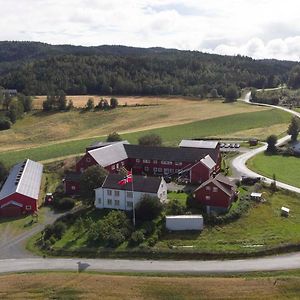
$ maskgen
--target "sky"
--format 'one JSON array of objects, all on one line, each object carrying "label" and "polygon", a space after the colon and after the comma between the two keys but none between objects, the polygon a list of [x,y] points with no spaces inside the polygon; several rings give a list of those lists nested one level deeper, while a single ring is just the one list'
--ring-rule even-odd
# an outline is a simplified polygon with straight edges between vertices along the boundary
[{"label": "sky", "polygon": [[158,47],[175,48],[183,50],[196,50],[212,53],[235,55],[239,54],[250,56],[254,58],[273,58],[285,60],[300,60],[300,1],[294,0],[164,0],[0,0],[0,40],[40,41],[52,44],[68,44],[89,46],[106,45],[121,45],[141,47]]}]

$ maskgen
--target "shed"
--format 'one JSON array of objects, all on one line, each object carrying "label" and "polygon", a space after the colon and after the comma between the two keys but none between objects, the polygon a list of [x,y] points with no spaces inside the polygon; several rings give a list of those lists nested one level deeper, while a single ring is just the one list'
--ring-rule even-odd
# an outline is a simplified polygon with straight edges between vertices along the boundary
[{"label": "shed", "polygon": [[174,215],[172,216],[166,216],[166,228],[169,230],[175,231],[192,230],[199,230],[197,231],[203,230],[203,216],[201,215]]},{"label": "shed", "polygon": [[284,207],[281,207],[281,215],[284,216],[288,217],[289,215],[290,209],[286,207],[282,206]]}]

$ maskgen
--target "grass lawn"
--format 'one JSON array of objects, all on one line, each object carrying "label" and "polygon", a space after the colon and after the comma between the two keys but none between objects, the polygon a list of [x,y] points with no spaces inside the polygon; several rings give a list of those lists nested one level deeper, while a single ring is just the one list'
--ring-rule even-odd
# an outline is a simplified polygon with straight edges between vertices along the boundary
[{"label": "grass lawn", "polygon": [[186,200],[188,195],[185,193],[168,192],[168,200],[172,201],[173,200],[179,200],[180,203],[184,206],[186,206]]},{"label": "grass lawn", "polygon": [[[266,128],[270,128],[274,125],[280,124],[281,132],[286,131],[286,125],[290,120],[289,114],[278,110],[266,110],[257,112],[244,113],[204,120],[181,125],[177,125],[154,129],[123,134],[122,137],[132,143],[137,143],[139,137],[149,133],[155,133],[161,136],[165,145],[178,145],[181,139],[186,138],[208,137],[219,136],[219,137],[228,136],[246,129],[257,128],[261,128],[264,139]],[[0,153],[0,161],[2,161],[7,165],[11,165],[25,158],[30,158],[34,160],[40,161],[74,155],[84,152],[86,146],[97,140],[104,140],[105,136],[69,141],[60,143],[50,144],[38,147],[15,151],[8,151]]]},{"label": "grass lawn", "polygon": [[300,276],[291,275],[277,275],[271,274],[267,277],[223,277],[219,275],[218,277],[179,277],[173,276],[169,277],[161,276],[133,276],[90,273],[58,272],[53,272],[43,273],[34,273],[10,274],[0,276],[0,299],[7,299],[119,299],[173,299],[237,299],[237,294],[239,299],[297,299],[299,295]]},{"label": "grass lawn", "polygon": [[[215,226],[211,227],[206,225],[201,233],[195,232],[184,232],[164,233],[159,239],[154,248],[156,251],[167,250],[171,247],[181,251],[190,251],[220,254],[231,252],[238,254],[246,254],[281,246],[292,244],[300,244],[300,195],[297,195],[283,191],[279,191],[273,194],[265,190],[263,195],[267,201],[264,203],[253,203],[249,210],[237,220],[228,224]],[[68,251],[97,251],[101,245],[89,245],[87,238],[87,233],[80,231],[74,225],[70,225],[61,240],[56,241],[54,245],[54,249]],[[103,210],[90,210],[82,215],[83,220],[90,218],[95,221],[103,217],[108,211]],[[286,218],[280,216],[280,209],[283,205],[291,209],[290,217]],[[117,251],[130,250],[126,241],[115,250]],[[169,199],[174,199],[183,194],[169,193]]]},{"label": "grass lawn", "polygon": [[300,187],[300,158],[295,157],[291,156],[290,157],[286,156],[278,155],[268,155],[261,153],[251,159],[247,162],[247,166],[252,170],[261,174],[267,177],[272,178],[274,173],[276,175],[276,179],[285,183],[295,186]]},{"label": "grass lawn", "polygon": [[[217,252],[226,252],[231,251],[243,253],[255,252],[257,250],[267,249],[271,247],[292,243],[300,243],[300,195],[296,195],[281,191],[272,195],[267,191],[264,195],[267,203],[254,204],[246,214],[236,221],[223,226],[205,227],[202,233],[172,233],[166,234],[156,246],[159,248],[166,248],[170,245],[177,246],[193,246],[194,250]],[[280,217],[280,211],[281,206],[286,206],[291,209],[291,214],[288,218]]]}]

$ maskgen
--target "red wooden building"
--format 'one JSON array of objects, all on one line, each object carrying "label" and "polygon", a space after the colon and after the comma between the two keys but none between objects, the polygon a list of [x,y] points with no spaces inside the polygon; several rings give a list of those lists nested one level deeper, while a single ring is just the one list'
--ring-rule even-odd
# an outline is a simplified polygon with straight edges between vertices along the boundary
[{"label": "red wooden building", "polygon": [[[98,143],[91,146],[86,149],[86,154],[80,159],[76,165],[76,172],[79,174],[89,167],[95,165],[100,165],[109,171],[109,173],[117,173],[123,166],[128,170],[132,169],[134,174],[143,174],[157,176],[167,176],[174,175],[179,176],[194,184],[199,184],[207,180],[212,174],[220,172],[221,156],[219,149],[205,149],[188,147],[184,148],[172,147],[158,147],[131,145],[126,141],[112,143]],[[68,194],[74,194],[78,193],[79,184],[79,180],[74,180],[75,176],[72,178],[65,177],[65,192]]]},{"label": "red wooden building", "polygon": [[36,212],[38,208],[38,200],[43,170],[43,165],[28,159],[16,165],[11,169],[10,173],[3,186],[0,193],[0,217],[15,217],[26,214],[30,214]]},{"label": "red wooden building", "polygon": [[216,176],[213,176],[199,186],[193,193],[193,197],[200,203],[206,207],[208,214],[212,211],[221,212],[226,212],[230,207],[232,203],[237,197],[237,193],[235,184],[228,179],[228,178],[221,174],[217,174]]}]

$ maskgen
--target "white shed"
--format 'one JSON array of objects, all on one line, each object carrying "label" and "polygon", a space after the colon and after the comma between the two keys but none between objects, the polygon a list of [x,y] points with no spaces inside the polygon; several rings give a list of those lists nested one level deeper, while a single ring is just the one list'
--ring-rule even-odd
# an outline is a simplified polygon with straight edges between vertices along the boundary
[{"label": "white shed", "polygon": [[281,209],[281,215],[284,216],[288,217],[289,215],[290,209],[286,207],[282,206]]},{"label": "white shed", "polygon": [[175,231],[186,230],[202,230],[203,228],[203,216],[201,215],[176,215],[172,216],[166,216],[166,228],[169,230]]}]

